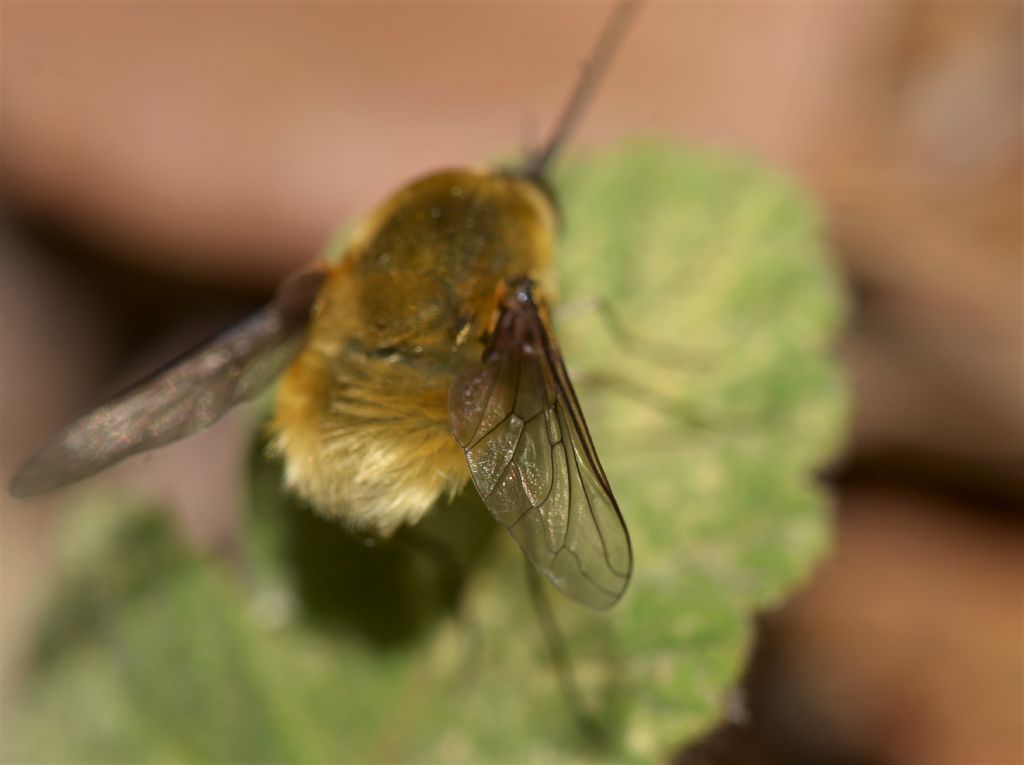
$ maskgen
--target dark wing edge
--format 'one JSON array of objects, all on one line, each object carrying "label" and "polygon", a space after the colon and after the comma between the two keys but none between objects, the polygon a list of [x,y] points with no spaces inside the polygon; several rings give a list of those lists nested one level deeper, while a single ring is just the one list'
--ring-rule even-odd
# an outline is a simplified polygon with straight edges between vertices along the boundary
[{"label": "dark wing edge", "polygon": [[502,309],[518,314],[498,322],[496,332],[483,361],[461,372],[452,387],[449,404],[453,436],[464,449],[473,481],[489,511],[515,538],[531,561],[556,587],[575,600],[598,609],[608,609],[622,597],[632,573],[632,552],[628,532],[602,467],[543,310],[532,301]]},{"label": "dark wing edge", "polygon": [[25,462],[11,480],[9,491],[13,497],[23,498],[54,490],[91,476],[129,456],[167,444],[208,428],[232,407],[258,394],[274,381],[301,350],[316,297],[328,272],[319,269],[301,272],[283,281],[272,302],[241,322],[204,343],[120,395],[70,424]]}]

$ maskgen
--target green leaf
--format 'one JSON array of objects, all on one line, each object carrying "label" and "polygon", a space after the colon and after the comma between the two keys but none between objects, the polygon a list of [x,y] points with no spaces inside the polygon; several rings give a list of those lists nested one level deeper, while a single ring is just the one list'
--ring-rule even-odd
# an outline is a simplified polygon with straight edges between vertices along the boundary
[{"label": "green leaf", "polygon": [[[254,449],[250,519],[236,565],[197,556],[154,509],[128,500],[96,497],[70,514],[62,580],[38,635],[35,654],[2,743],[3,759],[21,762],[647,762],[660,758],[714,717],[744,658],[752,611],[776,601],[809,570],[827,540],[826,501],[809,476],[831,454],[843,421],[844,395],[829,351],[843,308],[821,249],[817,211],[792,183],[744,159],[645,142],[571,163],[554,178],[563,203],[565,233],[559,264],[563,303],[606,297],[631,333],[661,345],[671,364],[617,341],[596,313],[556,316],[559,334],[600,454],[634,538],[635,577],[623,601],[608,613],[592,613],[547,590],[586,710],[572,709],[563,696],[527,590],[519,548],[495,525],[471,490],[389,543],[372,545],[296,505],[279,490],[279,468]],[[592,717],[601,736],[577,724],[573,712]]]}]

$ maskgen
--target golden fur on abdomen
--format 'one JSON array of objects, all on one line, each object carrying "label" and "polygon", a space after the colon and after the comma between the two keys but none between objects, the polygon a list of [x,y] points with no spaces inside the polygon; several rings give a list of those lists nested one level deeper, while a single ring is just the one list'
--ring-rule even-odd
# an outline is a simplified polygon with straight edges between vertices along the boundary
[{"label": "golden fur on abdomen", "polygon": [[355,528],[389,534],[404,522],[415,524],[443,493],[454,496],[469,479],[464,455],[450,433],[447,400],[452,377],[413,368],[401,359],[374,358],[351,352],[338,355],[314,342],[305,349],[281,381],[273,427],[272,450],[285,458],[285,484],[320,512]]}]

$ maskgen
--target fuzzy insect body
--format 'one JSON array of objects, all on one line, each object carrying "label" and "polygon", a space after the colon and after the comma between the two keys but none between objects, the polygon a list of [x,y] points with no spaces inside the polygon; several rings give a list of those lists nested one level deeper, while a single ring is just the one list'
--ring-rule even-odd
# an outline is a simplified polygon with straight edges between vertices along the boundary
[{"label": "fuzzy insect body", "polygon": [[286,483],[320,511],[353,527],[388,534],[405,522],[416,523],[441,495],[458,493],[469,477],[464,453],[452,438],[448,410],[449,389],[459,372],[482,355],[503,284],[527,276],[547,295],[552,293],[551,269],[556,225],[552,203],[534,183],[512,174],[483,171],[441,171],[404,187],[357,229],[339,265],[331,267],[314,306],[305,347],[281,380],[273,423],[273,450],[284,458]]},{"label": "fuzzy insect body", "polygon": [[550,140],[517,170],[456,170],[434,173],[401,189],[355,230],[339,264],[322,263],[284,281],[268,306],[64,429],[20,468],[11,485],[12,495],[27,496],[57,488],[92,475],[126,457],[171,442],[208,427],[233,406],[281,378],[271,430],[273,451],[283,458],[285,483],[318,511],[350,526],[387,535],[404,523],[415,524],[443,494],[454,495],[471,479],[489,512],[515,538],[534,565],[568,596],[596,608],[608,608],[623,595],[633,569],[629,536],[593,444],[551,329],[547,305],[555,297],[552,270],[558,217],[544,171],[571,128],[635,8],[620,1]]}]

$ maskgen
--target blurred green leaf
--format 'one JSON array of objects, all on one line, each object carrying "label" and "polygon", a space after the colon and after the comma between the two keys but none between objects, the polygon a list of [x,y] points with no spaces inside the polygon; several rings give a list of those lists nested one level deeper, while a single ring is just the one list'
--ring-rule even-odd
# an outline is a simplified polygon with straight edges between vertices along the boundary
[{"label": "blurred green leaf", "polygon": [[562,696],[526,588],[519,549],[492,521],[471,490],[389,543],[373,545],[298,507],[279,490],[278,468],[254,451],[251,519],[235,566],[191,552],[162,515],[138,503],[96,498],[73,512],[64,533],[68,548],[62,582],[43,624],[15,715],[4,724],[3,760],[23,762],[652,762],[707,723],[742,664],[753,609],[774,602],[805,573],[824,547],[829,517],[809,474],[830,455],[842,422],[845,399],[828,351],[843,308],[820,247],[817,211],[792,184],[744,159],[685,151],[665,144],[642,143],[570,164],[555,179],[564,205],[565,237],[559,263],[563,303],[607,297],[632,332],[686,351],[672,366],[626,352],[594,313],[555,319],[599,451],[634,538],[635,578],[623,601],[607,614],[590,613],[552,591],[548,595],[565,636],[583,700],[605,735],[595,740],[577,726]]}]

